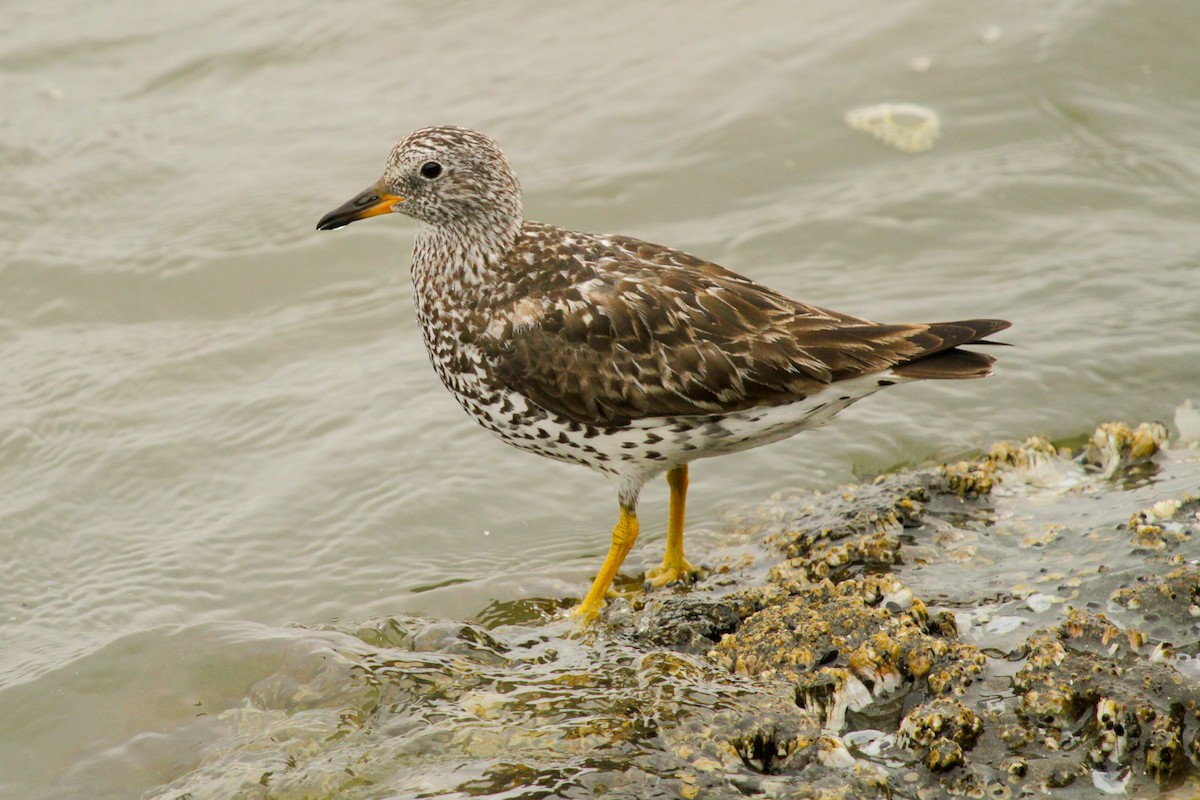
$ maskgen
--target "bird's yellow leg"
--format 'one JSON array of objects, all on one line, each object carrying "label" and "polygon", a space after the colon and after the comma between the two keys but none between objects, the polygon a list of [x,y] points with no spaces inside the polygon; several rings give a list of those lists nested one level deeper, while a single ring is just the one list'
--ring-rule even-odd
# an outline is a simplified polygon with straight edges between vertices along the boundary
[{"label": "bird's yellow leg", "polygon": [[646,577],[649,585],[658,587],[675,582],[689,583],[697,579],[702,571],[694,567],[683,557],[683,537],[686,497],[688,485],[688,466],[684,464],[673,468],[667,472],[667,478],[670,489],[670,500],[667,544],[662,566],[648,571]]},{"label": "bird's yellow leg", "polygon": [[622,563],[634,545],[639,532],[639,525],[635,510],[623,504],[621,508],[619,521],[613,529],[610,549],[604,562],[588,593],[580,605],[574,609],[575,615],[585,621],[590,621],[598,615],[604,604],[605,597]]}]

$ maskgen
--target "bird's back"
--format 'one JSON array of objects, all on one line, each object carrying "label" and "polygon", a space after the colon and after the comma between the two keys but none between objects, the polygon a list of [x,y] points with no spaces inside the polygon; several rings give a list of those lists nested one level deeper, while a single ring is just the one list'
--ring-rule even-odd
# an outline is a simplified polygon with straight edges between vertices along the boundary
[{"label": "bird's back", "polygon": [[954,348],[981,340],[1008,325],[998,319],[926,324],[883,325],[796,301],[729,270],[682,252],[627,237],[575,233],[539,223],[527,223],[503,266],[503,276],[479,302],[488,309],[475,341],[497,381],[541,407],[582,423],[615,426],[648,417],[718,414],[791,404],[838,382],[895,369],[895,380],[980,377],[988,372],[991,357]]}]

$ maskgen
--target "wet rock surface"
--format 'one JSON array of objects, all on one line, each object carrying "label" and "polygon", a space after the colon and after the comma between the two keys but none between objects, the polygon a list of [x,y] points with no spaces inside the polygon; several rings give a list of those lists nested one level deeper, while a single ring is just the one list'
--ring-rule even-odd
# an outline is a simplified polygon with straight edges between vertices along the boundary
[{"label": "wet rock surface", "polygon": [[1110,423],[1066,449],[1039,438],[994,446],[978,459],[885,476],[863,484],[743,510],[730,519],[730,554],[708,554],[716,568],[694,587],[631,593],[610,603],[601,624],[582,631],[550,601],[520,601],[487,609],[484,623],[396,617],[291,631],[291,658],[208,725],[196,759],[151,798],[611,797],[616,798],[881,798],[1006,797],[1193,796],[1200,783],[1200,499],[1200,450],[1168,446],[1164,426]]}]

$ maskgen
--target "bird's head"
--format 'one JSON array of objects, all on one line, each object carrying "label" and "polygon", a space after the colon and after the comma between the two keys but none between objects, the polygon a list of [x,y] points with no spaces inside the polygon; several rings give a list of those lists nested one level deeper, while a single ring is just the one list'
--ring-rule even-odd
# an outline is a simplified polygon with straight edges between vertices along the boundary
[{"label": "bird's head", "polygon": [[396,211],[433,226],[461,230],[498,229],[507,230],[519,225],[522,217],[521,195],[519,184],[505,156],[496,143],[482,133],[461,127],[439,126],[420,129],[400,140],[391,151],[382,176],[375,184],[324,216],[317,225],[318,230],[332,230],[369,217]]}]

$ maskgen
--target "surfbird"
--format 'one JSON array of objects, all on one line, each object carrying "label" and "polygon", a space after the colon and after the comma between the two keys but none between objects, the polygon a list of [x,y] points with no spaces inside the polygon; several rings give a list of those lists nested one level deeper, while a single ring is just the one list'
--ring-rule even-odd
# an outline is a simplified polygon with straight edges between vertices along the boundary
[{"label": "surfbird", "polygon": [[606,559],[576,613],[586,619],[595,618],[620,567],[638,537],[637,500],[645,481],[665,471],[671,491],[665,561],[646,576],[652,586],[693,579],[699,572],[683,556],[683,533],[689,462],[779,441],[827,422],[848,405],[884,387],[924,379],[969,379],[989,375],[994,358],[959,347],[981,343],[1011,323],[996,318],[920,324],[881,324],[799,302],[700,257],[626,236],[582,233],[524,219],[520,186],[503,152],[491,138],[468,128],[441,126],[416,130],[394,145],[380,180],[318,221],[320,231],[395,211],[418,222],[411,267],[418,321],[432,365],[453,397],[479,424],[510,445],[557,460],[583,465],[607,475],[616,489],[620,511]]}]

